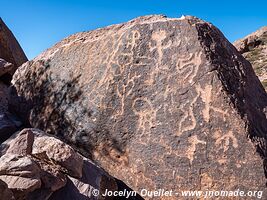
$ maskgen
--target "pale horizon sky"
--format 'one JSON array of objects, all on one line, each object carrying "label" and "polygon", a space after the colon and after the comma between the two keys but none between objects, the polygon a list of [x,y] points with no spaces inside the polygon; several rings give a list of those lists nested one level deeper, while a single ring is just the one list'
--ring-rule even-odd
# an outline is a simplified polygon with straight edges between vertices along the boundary
[{"label": "pale horizon sky", "polygon": [[198,0],[132,0],[124,1],[123,0],[111,1],[69,0],[48,0],[44,1],[36,0],[29,0],[25,1],[19,0],[1,0],[1,11],[0,16],[11,30],[17,38],[29,59],[33,58],[62,39],[76,32],[87,31],[114,24],[125,22],[140,16],[155,14],[163,14],[169,17],[175,17],[179,18],[183,15],[192,15],[212,23],[216,26],[223,32],[230,42],[232,42],[247,35],[263,26],[267,26],[267,11],[266,13],[267,2],[262,0],[246,1],[237,0],[233,1],[227,0],[222,1]]}]

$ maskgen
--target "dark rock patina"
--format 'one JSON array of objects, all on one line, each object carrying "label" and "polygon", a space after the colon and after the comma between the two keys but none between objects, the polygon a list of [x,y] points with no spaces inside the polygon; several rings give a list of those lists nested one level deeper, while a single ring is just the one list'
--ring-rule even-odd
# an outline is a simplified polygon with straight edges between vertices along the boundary
[{"label": "dark rock patina", "polygon": [[30,125],[55,134],[74,146],[82,153],[96,162],[112,175],[122,180],[135,190],[146,189],[202,190],[265,190],[264,161],[266,157],[266,143],[267,123],[264,111],[267,105],[267,96],[251,66],[227,40],[219,30],[212,25],[193,17],[185,17],[178,19],[172,19],[161,16],[149,16],[136,19],[124,24],[116,25],[94,31],[75,34],[65,39],[33,60],[19,68],[13,79],[14,89],[18,94],[21,102],[26,102],[30,105],[27,113]]}]

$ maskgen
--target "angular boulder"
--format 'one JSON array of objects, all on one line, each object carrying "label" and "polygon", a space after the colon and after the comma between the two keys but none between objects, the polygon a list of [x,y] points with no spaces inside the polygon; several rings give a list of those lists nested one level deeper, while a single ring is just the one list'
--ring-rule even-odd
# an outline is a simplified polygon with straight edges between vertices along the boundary
[{"label": "angular boulder", "polygon": [[35,154],[39,154],[45,152],[48,158],[52,160],[59,165],[66,169],[68,174],[74,177],[80,178],[82,177],[83,161],[83,157],[76,153],[75,150],[68,145],[56,138],[43,133],[40,131],[35,131],[35,135],[39,135],[34,140],[32,153]]},{"label": "angular boulder", "polygon": [[41,171],[40,175],[42,183],[43,184],[42,187],[43,190],[49,191],[50,195],[55,191],[65,186],[67,182],[67,176],[65,175],[65,171],[62,167],[58,165],[52,160],[47,156],[46,152],[41,152],[43,153],[39,153],[32,155],[34,156],[34,160],[38,163],[42,171]]},{"label": "angular boulder", "polygon": [[[95,195],[93,194],[93,190],[95,190],[99,191],[99,194],[105,194],[105,190],[112,191],[118,191],[118,188],[116,180],[110,176],[104,171],[89,160],[85,159],[84,161],[82,178],[80,179],[75,178],[69,176],[68,179],[66,186],[59,190],[53,193],[53,194],[50,199],[51,200],[63,199],[66,200],[78,199],[87,200],[107,200],[115,198],[113,197],[104,197],[100,195]],[[124,188],[123,187],[122,192]]]},{"label": "angular boulder", "polygon": [[36,199],[40,200],[55,199],[81,199],[80,197],[84,197],[83,199],[93,199],[100,200],[113,199],[113,197],[92,196],[92,191],[95,190],[103,192],[107,189],[110,191],[118,190],[117,181],[102,169],[87,159],[78,154],[69,146],[56,138],[46,134],[38,129],[24,129],[20,132],[15,134],[1,145],[0,170],[0,190],[6,191],[5,185],[1,186],[1,180],[5,182],[14,194],[15,199],[26,200]]},{"label": "angular boulder", "polygon": [[129,22],[89,32],[79,33],[68,37],[18,69],[13,78],[14,91],[29,105],[27,116],[31,125],[57,135],[80,150],[83,154],[95,161],[109,173],[122,180],[132,188],[138,191],[144,188],[150,190],[160,189],[177,190],[233,190],[239,188],[245,191],[252,190],[262,190],[266,192],[264,171],[265,167],[267,122],[264,111],[267,105],[267,97],[249,62],[232,46],[218,29],[209,23],[190,16],[177,19],[167,18],[163,16],[147,16],[135,19]]},{"label": "angular boulder", "polygon": [[10,147],[13,147],[7,150],[7,153],[22,155],[27,155],[32,153],[32,149],[34,140],[34,135],[32,131],[30,130],[24,129],[24,130],[20,132],[18,136],[11,142]]},{"label": "angular boulder", "polygon": [[9,189],[11,189],[14,195],[15,199],[20,200],[27,198],[27,195],[37,189],[41,187],[40,173],[40,169],[38,165],[33,160],[28,157],[12,154],[4,154],[0,159],[0,180],[4,181],[7,184]]},{"label": "angular boulder", "polygon": [[0,17],[0,58],[1,58],[10,63],[11,63],[16,67],[9,71],[10,76],[11,74],[12,76],[17,67],[18,67],[27,61],[27,58],[21,47],[13,34],[6,25]]}]

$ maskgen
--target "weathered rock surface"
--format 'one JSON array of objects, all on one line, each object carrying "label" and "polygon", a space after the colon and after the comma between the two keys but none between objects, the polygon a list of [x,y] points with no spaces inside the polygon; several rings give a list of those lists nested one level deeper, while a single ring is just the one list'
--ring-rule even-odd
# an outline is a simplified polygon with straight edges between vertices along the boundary
[{"label": "weathered rock surface", "polygon": [[235,42],[234,43],[235,46],[252,65],[257,75],[265,88],[266,90],[267,86],[267,27],[262,27],[262,28],[251,34],[242,39],[239,40]]},{"label": "weathered rock surface", "polygon": [[11,70],[9,72],[10,75],[13,75],[17,67],[18,67],[27,61],[27,58],[21,47],[12,33],[0,17],[0,58],[3,59],[8,62],[13,64],[15,67]]},{"label": "weathered rock surface", "polygon": [[67,177],[64,172],[66,171],[60,166],[53,162],[53,160],[49,159],[45,151],[44,153],[37,154],[33,154],[34,156],[33,160],[34,159],[39,165],[41,170],[40,174],[40,178],[42,183],[42,187],[40,189],[36,190],[30,194],[29,195],[31,199],[48,199],[53,193],[54,192],[60,189],[66,185],[67,181]]},{"label": "weathered rock surface", "polygon": [[4,154],[0,159],[0,179],[6,183],[7,183],[9,189],[11,189],[14,195],[15,199],[22,200],[22,199],[26,199],[28,194],[33,191],[41,187],[40,173],[40,169],[38,165],[31,158],[13,154]]},{"label": "weathered rock surface", "polygon": [[233,190],[237,188],[244,190],[264,190],[266,198],[264,167],[262,159],[266,160],[266,143],[267,123],[264,111],[267,105],[267,97],[249,62],[227,41],[220,31],[210,24],[193,17],[186,17],[178,19],[172,19],[161,16],[149,16],[136,19],[124,24],[116,25],[94,31],[75,34],[65,39],[33,60],[20,67],[13,77],[14,87],[21,99],[31,105],[28,114],[30,124],[51,133],[55,134],[74,146],[114,176],[122,180],[135,190],[145,189],[201,190]]},{"label": "weathered rock surface", "polygon": [[1,200],[15,200],[13,194],[11,190],[9,189],[7,184],[1,180],[0,181],[0,188]]},{"label": "weathered rock surface", "polygon": [[0,77],[5,74],[14,71],[14,66],[13,64],[8,62],[3,59],[0,58]]},{"label": "weathered rock surface", "polygon": [[19,135],[13,140],[12,141],[10,145],[13,148],[9,148],[7,151],[7,153],[22,155],[27,155],[32,153],[32,148],[34,140],[34,135],[32,131],[27,129],[23,129],[25,130],[21,131]]},{"label": "weathered rock surface", "polygon": [[117,183],[114,179],[107,175],[107,173],[102,170],[102,169],[98,167],[88,159],[85,159],[83,167],[83,174],[81,179],[77,179],[69,176],[68,179],[66,187],[63,188],[54,193],[51,197],[50,200],[54,200],[61,199],[68,200],[77,199],[81,200],[108,199],[113,199],[113,197],[109,197],[95,196],[91,193],[94,189],[98,189],[100,194],[104,194],[106,189],[110,191],[118,191]]},{"label": "weathered rock surface", "polygon": [[74,177],[81,178],[82,176],[83,160],[82,156],[81,156],[75,152],[73,148],[59,140],[47,135],[37,132],[38,136],[34,141],[33,150],[33,154],[39,154],[45,152],[46,152],[48,158],[52,160],[56,163],[65,168],[69,174],[70,175]]},{"label": "weathered rock surface", "polygon": [[13,74],[18,67],[22,64],[27,61],[27,59],[23,51],[12,33],[4,23],[0,17],[0,143],[1,143],[11,136],[18,128],[21,124],[16,118],[15,116],[10,114],[8,107],[9,97],[8,84],[9,86]]},{"label": "weathered rock surface", "polygon": [[0,17],[0,143],[1,143],[11,136],[21,125],[21,122],[17,119],[15,115],[11,114],[8,107],[9,97],[9,93],[8,86],[10,83],[13,74],[18,67],[22,64],[27,61],[27,59],[23,51],[12,33],[5,24]]},{"label": "weathered rock surface", "polygon": [[8,108],[9,96],[9,91],[8,86],[0,81],[0,143],[1,143],[10,137],[21,125],[20,121],[14,115],[10,113]]},{"label": "weathered rock surface", "polygon": [[81,195],[85,199],[114,199],[112,198],[101,198],[101,196],[92,197],[92,190],[96,189],[102,192],[107,189],[111,191],[117,190],[117,184],[115,179],[87,159],[76,153],[73,149],[56,138],[48,135],[37,129],[25,129],[16,134],[1,145],[0,170],[0,189],[4,191],[6,190],[3,183],[1,186],[1,180],[5,182],[13,193],[16,200],[31,200],[64,199],[72,198],[73,199],[80,199]]}]

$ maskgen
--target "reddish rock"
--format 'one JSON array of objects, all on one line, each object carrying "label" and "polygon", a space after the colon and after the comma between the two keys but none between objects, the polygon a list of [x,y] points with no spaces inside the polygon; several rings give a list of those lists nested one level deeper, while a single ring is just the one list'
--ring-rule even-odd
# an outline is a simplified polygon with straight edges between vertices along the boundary
[{"label": "reddish rock", "polygon": [[245,58],[251,63],[254,70],[256,74],[259,78],[266,91],[267,91],[267,39],[267,26],[261,28],[255,32],[250,34],[244,38],[236,41],[235,40],[234,45]]},{"label": "reddish rock", "polygon": [[[106,189],[110,191],[118,191],[118,187],[115,179],[107,174],[104,170],[97,166],[89,160],[85,159],[84,161],[82,178],[79,179],[75,178],[69,176],[68,178],[67,185],[53,194],[50,199],[51,200],[63,199],[66,200],[78,199],[89,200],[110,200],[114,198],[115,197],[104,197],[100,194],[105,194]],[[97,190],[99,191],[99,195],[98,196],[94,196],[92,192],[93,190]]]},{"label": "reddish rock", "polygon": [[5,24],[0,17],[0,144],[7,139],[16,131],[21,124],[16,118],[16,116],[10,114],[9,105],[9,93],[8,86],[16,69],[21,65],[27,61],[27,59],[23,51],[12,33]]},{"label": "reddish rock", "polygon": [[[38,129],[25,129],[18,133],[15,134],[1,145],[1,154],[3,155],[0,159],[0,180],[4,180],[12,190],[16,199],[38,200],[59,199],[80,199],[79,197],[84,196],[88,199],[93,199],[92,190],[96,189],[103,193],[106,189],[114,191],[118,189],[116,179],[109,175],[102,169],[87,159],[78,154],[69,146],[56,138],[46,134]],[[114,199],[112,198],[100,198],[101,196],[94,198],[97,199]]]},{"label": "reddish rock", "polygon": [[30,192],[31,192],[41,187],[40,173],[40,169],[38,166],[31,158],[13,154],[4,154],[0,159],[0,180],[4,181],[12,191],[16,200],[24,200]]},{"label": "reddish rock", "polygon": [[9,72],[11,76],[15,71],[17,67],[18,67],[27,61],[27,58],[21,47],[15,37],[0,17],[0,57],[10,63],[14,64],[15,68]]},{"label": "reddish rock", "polygon": [[39,165],[40,166],[42,171],[41,170],[40,176],[43,184],[43,188],[46,189],[51,190],[49,191],[53,192],[65,186],[67,182],[67,178],[65,174],[64,175],[65,171],[61,166],[58,165],[52,160],[47,156],[46,152],[41,152],[43,153],[35,154],[34,156],[36,161]]},{"label": "reddish rock", "polygon": [[11,142],[10,147],[7,151],[7,153],[22,155],[27,155],[32,153],[32,148],[34,140],[34,135],[32,131],[31,130],[23,129],[25,130],[21,131],[19,135]]},{"label": "reddish rock", "polygon": [[32,153],[35,154],[39,154],[45,152],[48,158],[52,160],[59,165],[66,169],[66,172],[70,175],[74,177],[81,178],[82,174],[83,160],[82,156],[75,152],[75,150],[68,145],[56,138],[48,135],[40,131],[36,131],[33,129],[34,132],[38,132],[34,134],[39,136],[34,139],[33,149]]},{"label": "reddish rock", "polygon": [[267,96],[251,66],[236,49],[232,46],[218,29],[211,24],[193,17],[185,17],[178,19],[173,19],[162,16],[145,16],[126,23],[92,31],[75,34],[65,39],[43,53],[32,61],[25,64],[15,74],[12,82],[19,96],[32,106],[28,111],[30,124],[60,137],[97,163],[110,174],[122,180],[132,188],[138,191],[144,188],[150,190],[160,189],[177,190],[233,190],[240,188],[245,191],[252,190],[263,191],[266,199],[266,180],[264,172],[267,148],[266,147],[267,120],[264,111],[267,105]]}]

